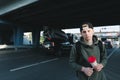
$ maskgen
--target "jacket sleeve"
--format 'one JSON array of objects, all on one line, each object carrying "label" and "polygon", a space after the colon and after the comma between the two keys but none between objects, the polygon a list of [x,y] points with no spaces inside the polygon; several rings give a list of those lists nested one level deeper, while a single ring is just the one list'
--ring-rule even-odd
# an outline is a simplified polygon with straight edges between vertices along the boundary
[{"label": "jacket sleeve", "polygon": [[102,66],[105,66],[107,62],[107,52],[104,44],[103,46],[103,50],[100,57],[101,58],[101,62],[100,63],[104,65]]},{"label": "jacket sleeve", "polygon": [[69,62],[72,68],[76,71],[81,71],[82,66],[78,64],[77,65],[77,60],[76,62],[77,58],[78,55],[77,54],[75,45],[73,45],[72,49],[71,47],[70,55]]}]

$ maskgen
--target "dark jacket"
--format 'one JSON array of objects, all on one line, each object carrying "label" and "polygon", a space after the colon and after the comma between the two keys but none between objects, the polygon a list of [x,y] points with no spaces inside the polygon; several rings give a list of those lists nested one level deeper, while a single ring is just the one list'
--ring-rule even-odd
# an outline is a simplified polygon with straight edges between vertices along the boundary
[{"label": "dark jacket", "polygon": [[[100,54],[100,49],[98,45],[98,41],[99,42],[96,36],[93,36],[93,45],[88,45],[83,41],[83,37],[81,37],[79,42],[78,42],[74,45],[73,46],[70,53],[70,58],[69,60],[70,64],[75,71],[76,71],[78,78],[78,79],[83,80],[88,80],[88,77],[88,76],[85,75],[81,70],[82,66],[88,67],[92,67],[91,65],[87,60],[90,55],[91,57],[91,55],[96,57],[97,61],[97,63],[102,63],[103,65],[104,66],[105,66],[107,62],[106,50],[104,47],[103,50]],[[89,78],[92,78],[92,80],[106,80],[106,78],[102,69],[100,72],[96,72],[95,70],[91,77],[89,77]]]}]

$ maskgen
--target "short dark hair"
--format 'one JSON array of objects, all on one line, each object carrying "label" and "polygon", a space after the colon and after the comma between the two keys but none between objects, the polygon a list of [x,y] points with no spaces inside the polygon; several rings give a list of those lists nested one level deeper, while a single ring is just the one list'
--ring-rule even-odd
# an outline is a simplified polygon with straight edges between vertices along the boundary
[{"label": "short dark hair", "polygon": [[82,26],[82,25],[87,24],[88,26],[88,27],[93,29],[93,27],[92,23],[88,22],[86,22],[82,23],[82,24],[80,27],[80,31],[82,31],[84,26]]}]

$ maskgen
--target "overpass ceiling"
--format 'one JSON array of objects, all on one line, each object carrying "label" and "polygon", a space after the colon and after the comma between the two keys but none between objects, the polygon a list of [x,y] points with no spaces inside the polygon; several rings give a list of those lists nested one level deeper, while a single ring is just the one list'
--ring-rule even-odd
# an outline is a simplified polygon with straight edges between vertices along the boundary
[{"label": "overpass ceiling", "polygon": [[[32,27],[35,27],[48,26],[46,25],[51,26],[59,28],[68,28],[79,27],[79,26],[82,22],[87,21],[92,22],[94,26],[113,25],[119,25],[120,23],[120,12],[119,8],[120,6],[120,2],[118,2],[114,0],[78,0],[40,0],[38,1],[37,1],[28,5],[15,9],[3,14],[0,15],[1,20],[16,24]],[[19,0],[12,0],[14,1],[18,1],[19,3]],[[1,0],[0,1],[1,2],[2,0]],[[4,0],[2,1],[6,1]],[[11,4],[13,4],[12,2]]]}]

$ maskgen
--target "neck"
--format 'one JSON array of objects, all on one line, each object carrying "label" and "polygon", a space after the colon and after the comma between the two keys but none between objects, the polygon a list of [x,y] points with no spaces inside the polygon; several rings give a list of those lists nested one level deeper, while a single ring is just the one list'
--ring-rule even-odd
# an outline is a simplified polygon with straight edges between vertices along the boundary
[{"label": "neck", "polygon": [[87,40],[89,41],[85,40],[84,40],[86,44],[91,45],[93,44],[93,40]]}]

